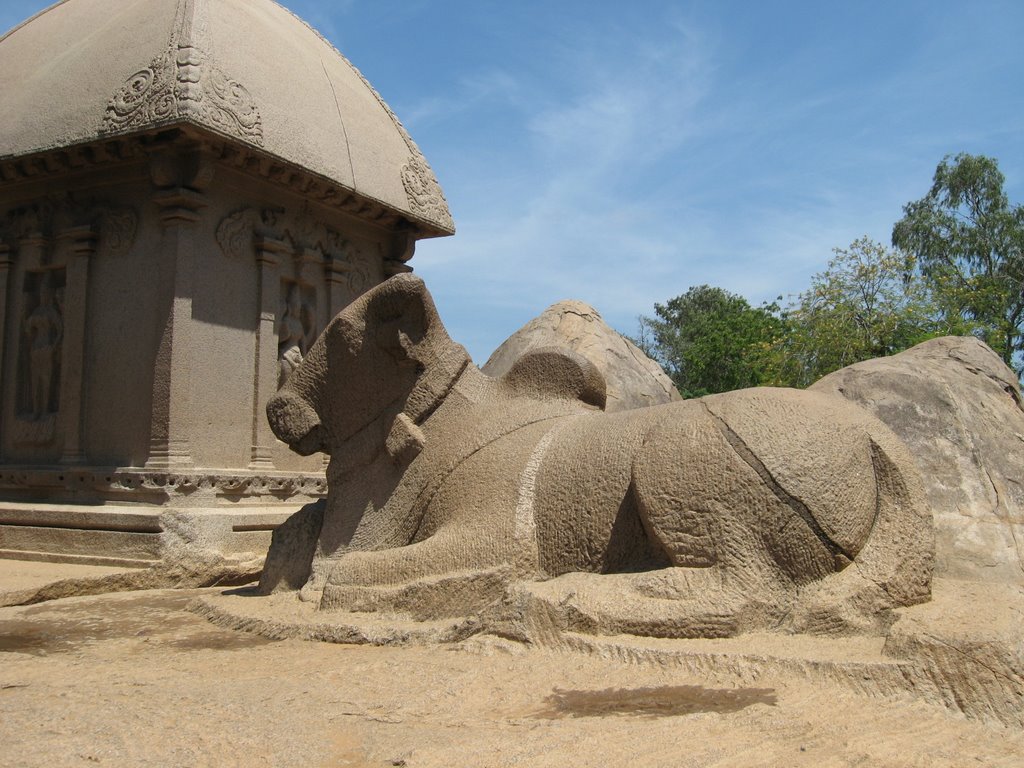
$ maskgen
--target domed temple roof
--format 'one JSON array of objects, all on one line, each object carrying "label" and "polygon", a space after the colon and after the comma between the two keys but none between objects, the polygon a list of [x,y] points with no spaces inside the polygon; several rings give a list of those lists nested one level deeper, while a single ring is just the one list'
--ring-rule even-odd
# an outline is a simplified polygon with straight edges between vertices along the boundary
[{"label": "domed temple roof", "polygon": [[312,28],[272,0],[62,0],[0,38],[0,160],[33,155],[114,137],[149,133],[174,126],[189,126],[240,144],[260,156],[285,162],[410,220],[423,236],[453,234],[454,227],[445,198],[428,163],[394,114],[356,68]]}]

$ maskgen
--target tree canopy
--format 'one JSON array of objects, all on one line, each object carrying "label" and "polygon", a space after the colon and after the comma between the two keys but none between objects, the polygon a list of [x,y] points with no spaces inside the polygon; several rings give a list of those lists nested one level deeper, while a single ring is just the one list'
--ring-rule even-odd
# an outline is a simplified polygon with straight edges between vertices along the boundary
[{"label": "tree canopy", "polygon": [[904,216],[894,225],[892,243],[915,256],[922,274],[929,282],[949,322],[958,317],[963,327],[984,339],[1008,364],[1024,347],[1024,206],[1010,204],[1004,190],[1005,178],[992,158],[961,153],[954,158],[945,157],[937,167],[931,188],[925,196],[904,206]]},{"label": "tree canopy", "polygon": [[864,236],[844,249],[836,248],[827,268],[813,277],[809,288],[798,295],[783,314],[786,332],[775,345],[773,360],[775,368],[773,376],[777,383],[802,387],[833,371],[862,360],[893,354],[934,336],[957,331],[942,323],[931,292],[914,270],[914,256],[890,249]]},{"label": "tree canopy", "polygon": [[663,305],[655,304],[656,318],[641,317],[639,344],[664,367],[684,396],[690,397],[756,385],[807,386],[826,374],[865,359],[894,354],[934,336],[975,334],[989,344],[1008,363],[1024,359],[1024,205],[1011,205],[1004,191],[1005,179],[994,159],[962,153],[939,162],[930,191],[922,199],[907,203],[892,233],[892,249],[865,237],[835,250],[825,270],[813,276],[810,287],[795,296],[783,310],[775,302],[755,309],[742,297],[708,285],[694,287]]},{"label": "tree canopy", "polygon": [[663,366],[685,398],[763,384],[770,366],[766,360],[783,327],[775,305],[755,309],[742,297],[719,288],[703,285],[695,287],[663,304],[655,304],[656,318],[640,317],[640,346]]}]

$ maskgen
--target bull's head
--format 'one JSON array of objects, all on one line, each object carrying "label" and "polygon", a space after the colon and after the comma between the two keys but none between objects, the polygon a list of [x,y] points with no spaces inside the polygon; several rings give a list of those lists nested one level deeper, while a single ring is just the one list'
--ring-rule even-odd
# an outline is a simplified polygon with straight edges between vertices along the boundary
[{"label": "bull's head", "polygon": [[448,337],[422,279],[408,273],[391,277],[358,298],[332,320],[279,392],[267,404],[267,415],[275,435],[303,456],[319,451],[330,453],[376,424],[388,430],[422,388],[422,381],[432,369],[449,368],[453,350],[464,366],[469,356]]}]

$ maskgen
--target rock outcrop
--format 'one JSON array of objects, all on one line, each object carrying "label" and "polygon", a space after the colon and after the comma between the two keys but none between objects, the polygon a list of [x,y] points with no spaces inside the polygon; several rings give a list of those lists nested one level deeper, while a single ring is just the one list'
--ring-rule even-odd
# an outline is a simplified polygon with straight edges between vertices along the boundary
[{"label": "rock outcrop", "polygon": [[987,345],[972,337],[946,337],[927,341],[897,355],[865,361],[834,372],[810,387],[815,391],[837,393],[865,407],[885,423],[907,444],[920,470],[936,525],[936,576],[952,578],[1024,584],[1024,412],[1018,378]]},{"label": "rock outcrop", "polygon": [[670,379],[659,366],[630,341],[607,325],[596,310],[581,301],[567,300],[554,304],[509,337],[491,356],[481,370],[491,376],[502,377],[526,353],[542,348],[568,349],[581,355],[592,363],[605,378],[607,390],[606,411],[613,412],[677,401],[681,397]]}]

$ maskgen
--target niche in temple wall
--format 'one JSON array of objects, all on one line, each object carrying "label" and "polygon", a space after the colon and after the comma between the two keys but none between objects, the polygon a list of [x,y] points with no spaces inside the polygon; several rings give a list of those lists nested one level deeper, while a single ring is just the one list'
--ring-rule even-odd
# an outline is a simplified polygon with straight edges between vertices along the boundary
[{"label": "niche in temple wall", "polygon": [[[65,193],[48,196],[0,214],[0,250],[4,251],[0,298],[0,338],[4,344],[2,380],[3,392],[2,445],[5,460],[11,456],[33,460],[59,458],[72,462],[80,461],[84,455],[81,428],[84,386],[84,353],[88,312],[87,306],[89,262],[97,252],[116,257],[130,251],[137,225],[137,211],[104,200]],[[96,306],[95,312],[107,311],[105,307]]]},{"label": "niche in temple wall", "polygon": [[320,220],[307,204],[295,212],[279,207],[245,207],[231,212],[221,220],[216,230],[216,238],[222,252],[231,259],[253,259],[261,265],[260,290],[272,292],[271,302],[263,301],[263,312],[272,311],[277,352],[277,375],[273,386],[281,386],[301,361],[318,335],[334,315],[350,302],[382,279],[382,245],[368,240],[358,242]]},{"label": "niche in temple wall", "polygon": [[280,289],[282,300],[278,315],[277,339],[278,343],[278,387],[282,386],[289,376],[300,364],[317,336],[320,329],[316,317],[316,292],[315,287],[296,280],[282,279]]},{"label": "niche in temple wall", "polygon": [[56,267],[25,272],[23,286],[21,329],[17,367],[16,416],[19,422],[19,436],[23,442],[46,443],[54,438],[55,418],[60,406],[61,354],[64,335],[64,306],[66,275],[64,268]]},{"label": "niche in temple wall", "polygon": [[[330,299],[329,306],[323,307],[329,318],[352,300],[383,279],[380,264],[382,257],[379,244],[357,242],[317,218],[307,205],[294,213],[280,207],[245,207],[231,212],[221,220],[216,230],[216,238],[222,252],[231,259],[257,258],[257,242],[270,238],[283,244],[295,264],[279,263],[283,273],[306,270],[311,276],[318,271],[317,282],[336,283],[343,291]],[[343,299],[341,306],[334,306],[336,299]]]}]

